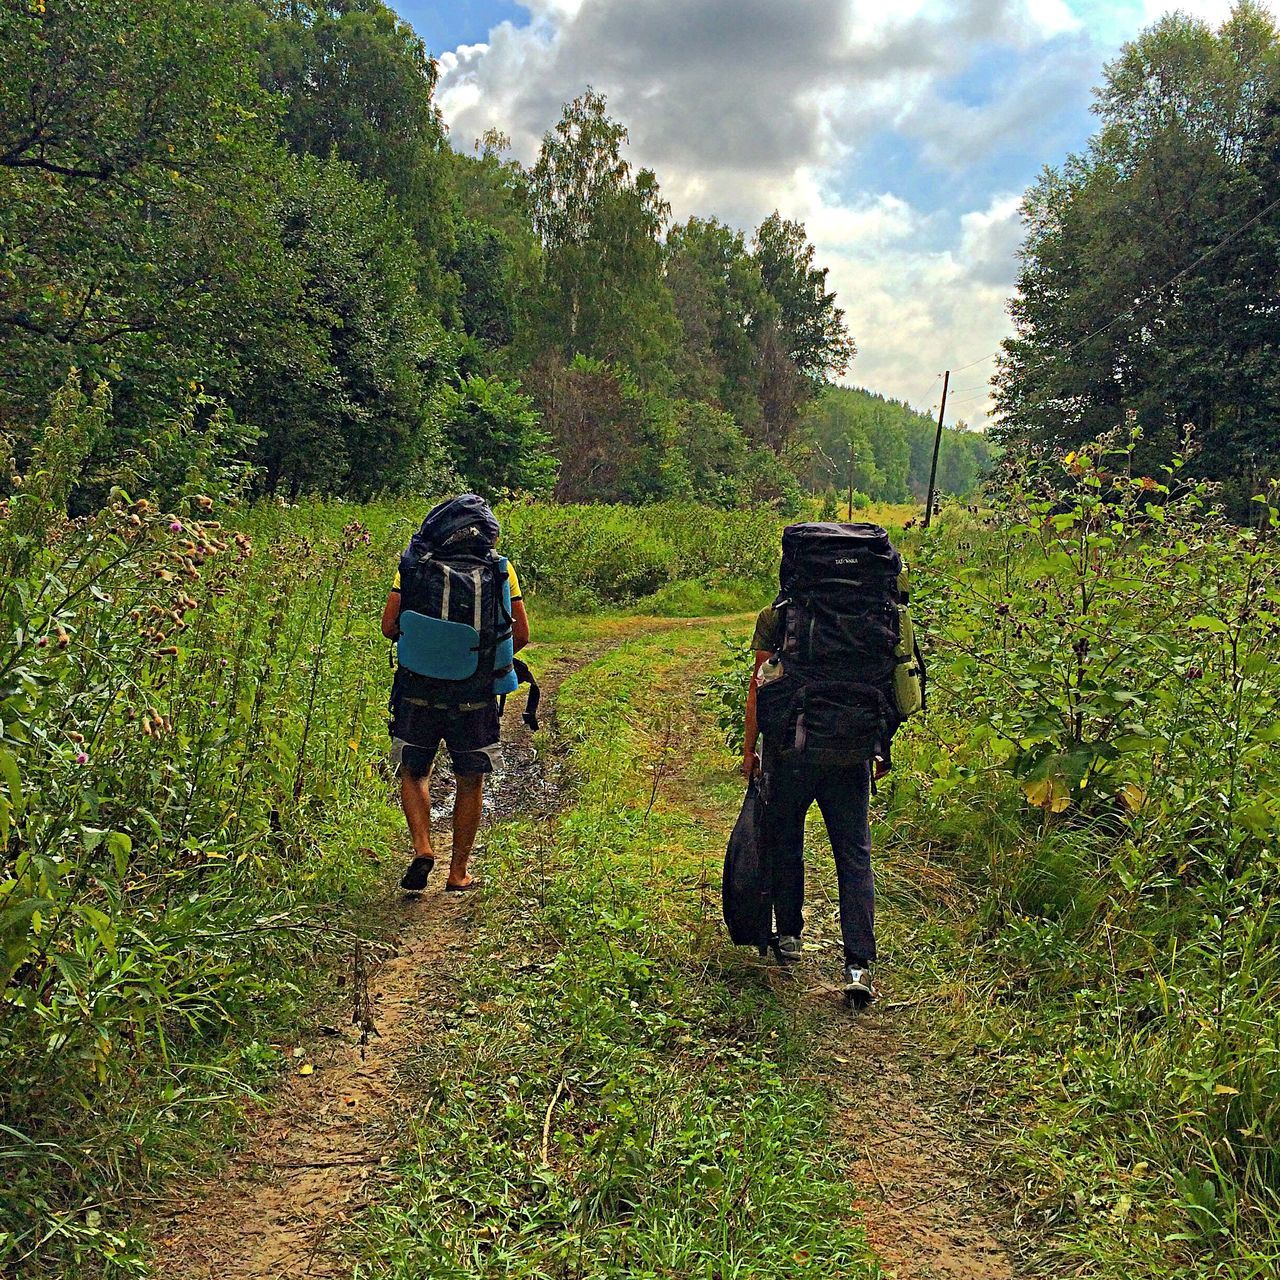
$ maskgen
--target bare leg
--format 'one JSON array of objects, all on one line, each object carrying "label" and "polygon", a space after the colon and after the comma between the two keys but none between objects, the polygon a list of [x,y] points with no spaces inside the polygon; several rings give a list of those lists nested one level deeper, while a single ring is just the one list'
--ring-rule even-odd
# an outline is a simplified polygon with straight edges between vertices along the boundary
[{"label": "bare leg", "polygon": [[402,805],[411,835],[415,858],[430,858],[434,856],[431,840],[431,807],[429,791],[430,773],[416,780],[403,767],[400,776]]},{"label": "bare leg", "polygon": [[480,823],[482,811],[484,774],[472,774],[456,776],[456,793],[453,814],[453,837],[451,862],[448,883],[457,886],[469,883],[468,864]]}]

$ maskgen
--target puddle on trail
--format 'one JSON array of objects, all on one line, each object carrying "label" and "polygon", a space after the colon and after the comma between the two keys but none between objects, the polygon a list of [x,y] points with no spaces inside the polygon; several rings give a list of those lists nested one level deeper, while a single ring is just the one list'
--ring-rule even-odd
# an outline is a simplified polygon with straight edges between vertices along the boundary
[{"label": "puddle on trail", "polygon": [[[501,755],[493,773],[486,778],[483,805],[484,820],[503,821],[519,816],[544,816],[556,810],[560,791],[559,762],[547,754],[540,754],[530,741],[515,740],[503,743]],[[431,789],[433,826],[450,823],[455,791],[454,775],[446,752],[442,750],[432,774]]]},{"label": "puddle on trail", "polygon": [[[557,812],[560,802],[562,761],[558,752],[544,744],[542,752],[534,745],[534,735],[521,718],[523,698],[518,703],[511,701],[502,719],[502,748],[493,773],[486,778],[483,803],[484,822],[504,821],[519,817],[545,818]],[[431,790],[433,831],[442,826],[447,829],[451,820],[455,791],[454,774],[447,750],[442,744],[432,773]],[[558,671],[544,684],[543,721],[551,720],[554,710],[547,705],[546,694],[559,684]]]}]

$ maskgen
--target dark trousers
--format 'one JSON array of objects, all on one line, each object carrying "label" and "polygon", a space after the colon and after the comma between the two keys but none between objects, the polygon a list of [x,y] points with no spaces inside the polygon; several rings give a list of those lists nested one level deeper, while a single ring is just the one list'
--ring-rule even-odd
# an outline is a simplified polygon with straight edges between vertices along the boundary
[{"label": "dark trousers", "polygon": [[874,930],[874,884],[871,862],[869,819],[870,764],[805,766],[791,759],[768,769],[766,834],[773,873],[774,907],[777,930],[780,936],[800,936],[803,926],[805,816],[815,799],[822,814],[834,853],[838,885],[840,922],[846,962],[871,963],[876,957]]}]

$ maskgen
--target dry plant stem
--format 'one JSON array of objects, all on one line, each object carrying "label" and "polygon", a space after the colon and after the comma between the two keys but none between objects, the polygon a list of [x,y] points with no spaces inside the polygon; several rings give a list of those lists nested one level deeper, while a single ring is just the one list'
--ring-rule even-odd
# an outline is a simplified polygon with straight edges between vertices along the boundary
[{"label": "dry plant stem", "polygon": [[545,1114],[542,1132],[542,1161],[544,1165],[550,1166],[550,1142],[553,1114],[566,1085],[563,1076],[559,1081],[548,1106]]}]

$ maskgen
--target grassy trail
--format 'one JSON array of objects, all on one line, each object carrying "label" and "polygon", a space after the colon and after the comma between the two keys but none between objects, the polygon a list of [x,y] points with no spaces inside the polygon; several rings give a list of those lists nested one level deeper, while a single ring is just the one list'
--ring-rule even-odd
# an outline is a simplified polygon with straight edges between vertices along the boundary
[{"label": "grassy trail", "polygon": [[[452,902],[435,891],[388,905],[385,926],[395,951],[368,982],[376,1034],[364,1052],[344,1025],[304,1049],[309,1075],[291,1077],[256,1125],[231,1179],[158,1231],[159,1274],[167,1277],[704,1276],[938,1277],[1001,1280],[1014,1272],[982,1221],[990,1216],[981,1150],[958,1135],[955,1105],[922,1092],[896,1026],[892,973],[879,1013],[853,1022],[840,1006],[836,986],[834,883],[829,854],[815,838],[809,910],[812,959],[791,976],[728,946],[718,928],[718,864],[741,790],[696,696],[718,647],[725,620],[621,619],[554,623],[533,659],[549,687],[558,769],[573,790],[559,812],[532,790],[482,834],[489,887],[482,902]],[[517,755],[530,744],[509,711]]]},{"label": "grassy trail", "polygon": [[[386,944],[353,957],[351,974],[336,978],[336,1007],[317,1019],[317,1035],[309,1043],[279,1046],[297,1058],[273,1098],[247,1108],[243,1145],[216,1184],[192,1183],[156,1218],[154,1272],[157,1277],[214,1278],[350,1275],[350,1270],[325,1244],[371,1193],[370,1179],[390,1156],[405,1118],[398,1115],[398,1080],[424,1039],[442,1033],[452,1008],[474,916],[475,899],[447,899],[440,891],[443,877],[424,895],[399,895],[394,888],[401,862],[398,849],[381,858],[387,865],[387,895],[376,927]],[[583,625],[566,617],[543,629],[549,637],[533,648],[550,716],[561,679],[639,629],[660,630],[679,624],[659,619],[605,618]],[[512,700],[504,723],[505,763],[503,789],[491,788],[485,804],[490,821],[536,810],[554,799],[554,778],[542,767],[529,730],[520,721],[524,692]],[[433,809],[445,813],[444,841],[453,783],[445,759],[433,791]]]}]

